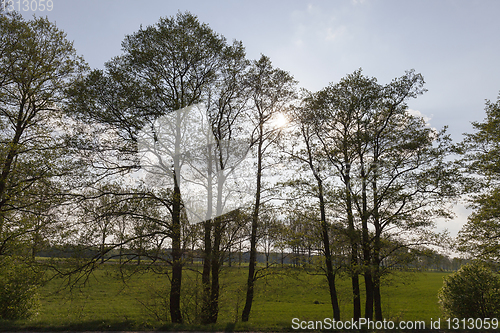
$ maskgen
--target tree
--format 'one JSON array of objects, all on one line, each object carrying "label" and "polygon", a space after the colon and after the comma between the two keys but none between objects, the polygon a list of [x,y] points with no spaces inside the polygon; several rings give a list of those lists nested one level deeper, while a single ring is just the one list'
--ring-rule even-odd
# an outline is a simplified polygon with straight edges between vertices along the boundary
[{"label": "tree", "polygon": [[[366,137],[362,123],[369,120],[369,112],[375,107],[380,87],[376,84],[376,80],[364,77],[357,71],[343,79],[337,84],[333,84],[315,94],[309,101],[310,118],[315,127],[314,131],[323,155],[328,162],[335,169],[341,183],[341,190],[337,192],[345,210],[346,231],[351,245],[350,258],[350,271],[353,296],[353,318],[361,318],[361,297],[359,283],[360,268],[359,257],[360,244],[363,251],[363,263],[366,264],[371,260],[368,236],[368,223],[366,187],[366,179],[360,182],[363,190],[359,191],[354,187],[356,183],[355,172],[361,171],[361,180],[365,176],[364,163],[364,155],[360,153],[366,145]],[[365,316],[371,319],[371,309],[373,290],[370,270],[366,270],[365,278],[366,298]],[[360,214],[362,222],[362,240],[357,229],[356,217],[356,204],[359,203],[358,199],[363,202],[357,206],[362,210]]]},{"label": "tree", "polygon": [[[66,182],[70,176],[77,177],[76,171],[80,161],[76,158],[75,151],[68,143],[67,136],[70,130],[64,121],[65,114],[59,109],[64,99],[64,91],[87,68],[82,59],[77,55],[72,43],[66,40],[65,34],[46,19],[38,18],[26,22],[17,12],[0,16],[0,162],[0,255],[12,254],[19,241],[24,242],[26,238],[44,228],[39,224],[40,220],[35,224],[25,223],[36,217],[50,216],[63,199],[62,194],[70,188]],[[46,223],[53,223],[54,219],[46,219]],[[33,242],[39,242],[38,237],[34,237]]]},{"label": "tree", "polygon": [[459,147],[459,151],[463,156],[461,162],[464,169],[470,176],[470,181],[466,183],[464,189],[471,199],[470,203],[474,211],[468,218],[467,222],[459,233],[458,238],[458,249],[477,258],[497,260],[500,256],[498,237],[500,233],[500,106],[500,95],[495,103],[486,101],[486,119],[482,122],[473,122],[472,124],[476,132],[472,134],[467,134],[464,140]]},{"label": "tree", "polygon": [[37,273],[35,258],[37,252],[48,242],[60,237],[58,233],[51,232],[61,225],[56,217],[58,208],[67,199],[66,194],[74,185],[69,181],[72,177],[77,184],[79,164],[74,151],[68,143],[67,136],[70,131],[64,122],[65,114],[59,109],[64,100],[64,90],[71,85],[73,80],[85,70],[86,66],[82,58],[77,55],[72,43],[67,40],[65,34],[46,19],[38,17],[26,22],[19,13],[0,14],[0,269],[1,273],[0,302],[0,317],[13,319],[27,316],[34,311],[36,288],[41,276]]},{"label": "tree", "polygon": [[495,318],[499,316],[500,312],[500,276],[484,264],[479,262],[471,263],[463,266],[456,272],[444,278],[443,286],[438,293],[439,303],[444,314],[449,318]]},{"label": "tree", "polygon": [[451,153],[451,140],[444,129],[438,132],[427,126],[421,117],[411,115],[407,109],[406,101],[425,92],[422,75],[409,70],[406,74],[383,87],[380,108],[367,128],[369,137],[366,172],[362,177],[370,186],[372,203],[370,211],[374,228],[372,269],[375,318],[381,321],[382,315],[380,289],[383,242],[395,238],[390,229],[396,227],[404,245],[410,248],[427,244],[443,244],[440,236],[431,234],[435,217],[449,218],[451,215],[447,203],[455,199],[458,194],[456,186],[460,177],[458,171],[448,160]]},{"label": "tree", "polygon": [[[224,258],[224,248],[230,249],[240,226],[241,216],[237,202],[242,198],[236,199],[239,178],[249,171],[241,172],[245,167],[244,162],[251,146],[243,125],[243,119],[247,105],[248,95],[244,80],[249,64],[245,57],[244,49],[241,43],[235,42],[232,46],[225,48],[218,74],[217,82],[208,89],[207,96],[208,139],[206,143],[206,155],[204,155],[204,187],[206,188],[207,206],[204,224],[204,263],[202,279],[204,284],[205,300],[204,308],[202,312],[202,323],[216,323],[219,309],[219,274]],[[224,245],[224,234],[228,236]]]},{"label": "tree", "polygon": [[[194,115],[188,111],[199,103],[207,102],[209,91],[217,82],[223,64],[237,59],[242,53],[242,47],[237,42],[233,49],[227,45],[225,38],[215,33],[208,25],[200,23],[196,17],[189,13],[178,13],[176,17],[162,18],[156,25],[143,28],[126,38],[122,44],[124,54],[107,63],[105,71],[94,71],[80,82],[78,86],[70,91],[71,103],[70,108],[85,121],[99,124],[98,129],[102,128],[104,145],[97,147],[102,153],[98,166],[108,173],[137,169],[140,163],[137,153],[137,142],[140,136],[148,133],[152,139],[148,151],[162,162],[155,166],[166,188],[148,197],[159,202],[169,214],[168,226],[172,249],[171,256],[172,272],[170,294],[170,315],[173,323],[183,322],[181,309],[182,255],[182,217],[187,208],[181,194],[183,183],[182,167],[186,164],[189,150],[182,146],[190,143],[186,141],[186,132],[190,127],[188,117]],[[161,154],[154,154],[158,146],[170,157],[168,161],[161,159]],[[160,120],[166,116],[171,122]],[[164,142],[158,140],[162,134]],[[232,51],[235,57],[229,56]],[[192,140],[191,145],[198,143]]]},{"label": "tree", "polygon": [[263,190],[262,178],[265,167],[264,160],[267,155],[269,147],[275,142],[281,130],[282,129],[273,123],[278,114],[285,110],[295,97],[295,87],[297,83],[289,73],[280,69],[273,68],[270,59],[262,54],[260,59],[253,62],[252,66],[248,75],[247,80],[251,98],[252,110],[250,117],[252,128],[251,142],[254,147],[256,156],[256,178],[255,201],[253,207],[250,241],[250,255],[245,306],[242,312],[242,321],[248,321],[252,305],[254,293],[254,284],[256,279],[257,241],[257,234],[259,223],[259,216],[261,205],[261,198]]},{"label": "tree", "polygon": [[[424,92],[422,76],[411,71],[384,86],[377,83],[375,78],[364,77],[359,70],[344,78],[337,84],[333,84],[317,93],[311,105],[315,113],[316,135],[323,146],[322,150],[337,173],[341,192],[339,204],[345,209],[346,228],[351,242],[351,270],[354,304],[354,318],[360,316],[359,285],[357,274],[363,272],[366,292],[365,316],[370,318],[374,312],[376,320],[383,320],[380,294],[381,264],[384,254],[388,255],[394,250],[384,249],[384,244],[396,244],[411,247],[436,242],[437,236],[432,233],[433,217],[449,217],[449,212],[443,198],[451,200],[457,196],[456,182],[459,178],[457,170],[446,160],[451,152],[450,138],[445,134],[445,130],[438,132],[428,127],[421,117],[411,115],[405,102]],[[358,252],[361,248],[362,262],[358,264]]]},{"label": "tree", "polygon": [[[247,97],[243,79],[248,64],[242,44],[236,41],[232,46],[225,46],[221,51],[219,64],[215,69],[214,81],[204,88],[203,104],[183,108],[159,118],[152,126],[153,132],[149,134],[149,143],[141,147],[140,152],[149,154],[146,170],[156,176],[169,175],[176,178],[183,201],[183,207],[186,211],[191,223],[202,222],[204,231],[204,250],[202,280],[203,288],[203,303],[200,320],[203,325],[217,322],[219,307],[219,275],[224,255],[221,249],[224,234],[228,224],[233,222],[241,203],[241,199],[236,197],[238,184],[242,169],[241,165],[250,149],[250,142],[244,135],[242,123]],[[169,161],[174,161],[173,175],[171,170]]]},{"label": "tree", "polygon": [[[328,161],[323,153],[322,155],[321,142],[315,132],[314,116],[311,111],[309,96],[303,99],[302,107],[292,108],[289,115],[295,128],[292,134],[296,137],[290,142],[285,141],[282,149],[292,160],[299,163],[298,169],[304,169],[305,172],[298,173],[300,178],[291,180],[290,181],[294,188],[299,189],[298,197],[311,196],[318,200],[319,206],[319,220],[322,245],[322,252],[324,256],[324,269],[328,284],[333,312],[333,318],[340,321],[340,311],[335,281],[337,271],[340,269],[340,265],[334,265],[332,253],[333,252],[331,234],[331,223],[327,219],[328,204],[326,200],[326,192],[330,184],[327,183],[331,177],[331,173],[326,166]],[[294,208],[304,211],[309,211],[309,207],[298,207],[294,199]],[[303,174],[312,174],[314,181],[309,181]],[[315,223],[306,223],[307,227],[312,229]],[[303,222],[311,219],[303,215]],[[306,187],[306,189],[301,191],[300,187]]]}]

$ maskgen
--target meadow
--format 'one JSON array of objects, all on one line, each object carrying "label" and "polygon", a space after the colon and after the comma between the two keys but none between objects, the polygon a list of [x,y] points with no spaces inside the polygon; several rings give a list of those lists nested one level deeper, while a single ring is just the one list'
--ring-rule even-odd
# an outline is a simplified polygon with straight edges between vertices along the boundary
[{"label": "meadow", "polygon": [[[0,330],[48,330],[52,331],[83,330],[165,330],[246,331],[284,331],[291,330],[292,319],[309,320],[320,320],[333,316],[325,277],[314,272],[297,269],[271,269],[269,274],[257,281],[255,298],[249,322],[243,324],[240,319],[243,304],[247,267],[227,267],[222,271],[219,323],[209,327],[198,325],[201,276],[197,268],[186,269],[183,274],[183,307],[186,324],[177,326],[168,323],[168,272],[159,273],[148,270],[136,271],[136,267],[130,267],[120,270],[118,265],[104,265],[92,273],[85,283],[68,288],[68,281],[60,278],[53,279],[40,288],[40,306],[38,315],[32,319],[0,323]],[[396,272],[385,280],[382,290],[384,318],[388,320],[435,320],[441,315],[437,302],[437,291],[442,285],[442,278],[449,273],[439,272]],[[343,320],[351,319],[352,307],[350,300],[350,280],[342,276],[337,283]]]}]

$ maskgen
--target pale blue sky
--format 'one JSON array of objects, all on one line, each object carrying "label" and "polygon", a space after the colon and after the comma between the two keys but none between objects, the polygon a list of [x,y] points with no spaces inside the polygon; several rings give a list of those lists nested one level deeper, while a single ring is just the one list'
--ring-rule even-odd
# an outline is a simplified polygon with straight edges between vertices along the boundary
[{"label": "pale blue sky", "polygon": [[[461,1],[453,0],[388,0],[258,1],[242,1],[234,0],[218,1],[196,0],[189,1],[147,0],[53,0],[54,8],[51,12],[37,13],[46,15],[68,34],[69,39],[74,40],[76,49],[92,67],[103,67],[104,62],[121,53],[121,43],[125,35],[137,31],[141,24],[145,26],[156,23],[161,16],[173,16],[179,11],[190,11],[229,40],[236,39],[243,41],[250,59],[256,59],[262,53],[270,57],[275,66],[291,72],[304,88],[318,90],[361,67],[366,75],[378,77],[380,83],[385,83],[412,68],[424,75],[428,92],[410,103],[410,107],[431,118],[431,125],[438,128],[447,125],[455,140],[461,140],[461,133],[471,130],[470,121],[483,119],[484,99],[495,100],[500,89],[500,41],[498,36],[500,32],[500,0]],[[25,16],[30,16],[32,12],[24,12]]]},{"label": "pale blue sky", "polygon": [[[200,0],[184,1],[152,0],[53,0],[54,8],[51,12],[37,13],[48,17],[74,41],[77,50],[93,68],[102,68],[104,63],[121,52],[121,43],[125,35],[137,31],[141,25],[146,26],[156,23],[161,16],[173,16],[179,11],[189,11],[229,40],[241,40],[246,47],[248,58],[257,59],[262,53],[270,57],[274,65],[290,72],[305,89],[318,90],[361,67],[366,75],[377,77],[380,83],[387,83],[393,78],[403,75],[405,70],[414,69],[425,77],[428,92],[408,104],[411,108],[430,118],[429,123],[438,129],[447,124],[454,140],[461,140],[461,133],[471,131],[470,122],[484,119],[484,99],[496,100],[500,87],[500,19],[500,0],[338,0],[296,1],[258,0],[249,1],[235,0],[216,1]],[[464,209],[458,223],[446,225],[454,235],[464,219]],[[24,12],[25,17],[31,16],[33,12]]]}]

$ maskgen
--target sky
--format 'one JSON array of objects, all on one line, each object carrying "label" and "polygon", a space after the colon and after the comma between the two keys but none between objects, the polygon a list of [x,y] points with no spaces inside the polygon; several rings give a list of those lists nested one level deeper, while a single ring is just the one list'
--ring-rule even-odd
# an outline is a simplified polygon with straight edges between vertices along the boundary
[{"label": "sky", "polygon": [[[121,43],[126,35],[132,34],[140,28],[155,24],[162,17],[169,17],[188,10],[230,41],[235,39],[243,42],[249,59],[258,59],[262,53],[270,58],[274,66],[290,72],[301,86],[312,91],[319,90],[360,68],[365,75],[377,78],[379,83],[384,84],[412,69],[422,74],[426,82],[427,93],[408,103],[410,109],[426,117],[430,126],[440,129],[446,125],[454,141],[460,141],[464,132],[472,133],[471,121],[481,121],[485,118],[484,105],[486,99],[496,101],[500,87],[500,40],[499,0],[319,0],[315,1],[297,0],[212,0],[52,0],[52,11],[21,11],[26,19],[33,15],[46,16],[67,34],[67,38],[74,41],[74,46],[92,68],[103,68],[105,62],[121,54]],[[469,214],[462,204],[455,208],[458,218],[444,224],[440,222],[438,227],[447,229],[455,236]]]}]

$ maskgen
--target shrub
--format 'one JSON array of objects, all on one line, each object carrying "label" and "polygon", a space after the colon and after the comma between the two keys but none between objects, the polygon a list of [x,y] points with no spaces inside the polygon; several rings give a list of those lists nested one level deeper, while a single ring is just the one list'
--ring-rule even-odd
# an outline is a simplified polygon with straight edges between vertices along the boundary
[{"label": "shrub", "polygon": [[466,318],[495,318],[500,316],[500,276],[494,272],[484,264],[480,263],[474,263],[462,266],[458,271],[444,278],[444,283],[438,294],[439,303],[443,312],[447,317]]},{"label": "shrub", "polygon": [[40,274],[27,264],[18,259],[10,257],[4,256],[0,258],[0,319],[15,319],[28,318],[36,313],[38,306],[37,288],[40,281]]}]

